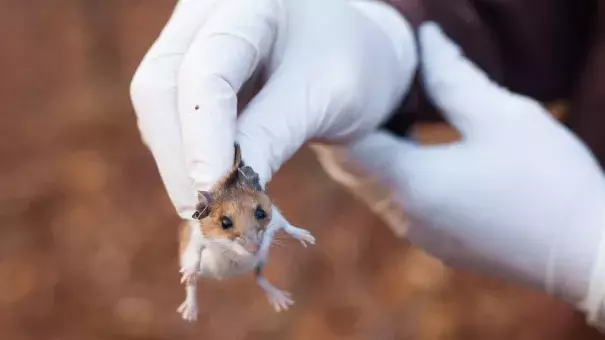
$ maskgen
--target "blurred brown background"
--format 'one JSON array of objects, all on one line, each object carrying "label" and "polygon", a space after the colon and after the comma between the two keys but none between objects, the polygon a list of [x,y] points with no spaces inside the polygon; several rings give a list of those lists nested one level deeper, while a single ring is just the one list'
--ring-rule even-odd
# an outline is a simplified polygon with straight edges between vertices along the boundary
[{"label": "blurred brown background", "polygon": [[276,177],[269,190],[292,222],[313,231],[318,240],[317,246],[305,249],[295,242],[274,250],[267,275],[276,285],[292,292],[297,303],[288,313],[275,314],[249,275],[224,282],[203,281],[200,285],[200,315],[197,323],[185,323],[175,311],[185,295],[179,283],[176,235],[177,219],[148,152],[140,140],[128,94],[128,85],[135,68],[169,16],[175,0],[52,0],[42,1],[0,0],[0,104],[2,115],[0,153],[0,339],[108,339],[294,339],[493,339],[605,339],[585,326],[582,317],[563,304],[526,289],[444,268],[440,263],[398,239],[363,204],[332,181],[322,172],[310,151],[302,150]]}]

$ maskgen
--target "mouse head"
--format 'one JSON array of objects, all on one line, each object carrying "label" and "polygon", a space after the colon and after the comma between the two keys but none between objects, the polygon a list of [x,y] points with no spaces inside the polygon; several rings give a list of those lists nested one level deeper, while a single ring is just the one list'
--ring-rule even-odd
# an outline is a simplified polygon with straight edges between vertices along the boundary
[{"label": "mouse head", "polygon": [[203,235],[214,244],[219,245],[240,255],[246,256],[255,255],[260,248],[264,235],[272,216],[272,203],[268,196],[262,189],[258,176],[251,167],[245,165],[241,159],[241,153],[239,145],[235,144],[235,159],[234,166],[212,190],[198,193],[198,202],[193,218],[199,219]]}]

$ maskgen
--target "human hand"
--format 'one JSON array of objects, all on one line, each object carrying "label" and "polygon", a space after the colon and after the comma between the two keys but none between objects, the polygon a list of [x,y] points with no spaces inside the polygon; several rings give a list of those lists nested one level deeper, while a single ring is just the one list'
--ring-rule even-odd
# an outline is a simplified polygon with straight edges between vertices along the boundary
[{"label": "human hand", "polygon": [[[258,172],[263,186],[277,169],[307,140],[344,142],[361,137],[385,121],[409,88],[416,65],[415,45],[411,29],[395,10],[381,3],[371,1],[315,0],[181,0],[166,26],[141,63],[132,81],[131,95],[142,136],[152,153],[170,197],[180,216],[185,219],[190,218],[196,202],[195,190],[207,190],[232,166],[234,139],[240,143],[244,160]],[[248,79],[261,68],[266,68],[267,82],[237,118],[237,94]]]},{"label": "human hand", "polygon": [[419,30],[421,76],[429,97],[463,137],[459,142],[445,145],[419,145],[383,132],[376,132],[361,139],[350,147],[348,155],[368,172],[376,174],[397,192],[397,198],[412,223],[407,236],[411,241],[451,265],[475,269],[538,286],[588,312],[592,321],[601,316],[605,285],[599,281],[605,272],[602,236],[605,226],[605,183],[603,173],[590,151],[569,131],[551,116],[538,102],[507,90],[490,81],[482,71],[461,55],[458,46],[446,38],[434,23],[425,23]]}]

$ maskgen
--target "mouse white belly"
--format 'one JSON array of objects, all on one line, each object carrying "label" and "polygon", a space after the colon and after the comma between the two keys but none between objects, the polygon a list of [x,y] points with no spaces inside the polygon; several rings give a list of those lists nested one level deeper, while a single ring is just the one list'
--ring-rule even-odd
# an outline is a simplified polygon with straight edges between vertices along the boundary
[{"label": "mouse white belly", "polygon": [[237,261],[232,260],[230,256],[216,249],[204,248],[201,253],[200,264],[199,270],[201,276],[213,277],[219,279],[226,278],[251,272],[258,263],[260,259],[255,256],[237,256]]}]

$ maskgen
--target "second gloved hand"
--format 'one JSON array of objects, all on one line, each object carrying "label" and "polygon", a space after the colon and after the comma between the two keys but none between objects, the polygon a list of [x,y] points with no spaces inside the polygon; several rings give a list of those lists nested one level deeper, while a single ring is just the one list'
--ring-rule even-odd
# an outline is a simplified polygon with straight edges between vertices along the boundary
[{"label": "second gloved hand", "polygon": [[[153,154],[171,199],[181,217],[190,218],[195,204],[195,190],[206,190],[231,167],[234,139],[240,143],[244,160],[258,172],[263,186],[281,165],[308,140],[346,142],[361,137],[385,121],[409,88],[416,65],[416,52],[411,28],[394,9],[376,1],[312,0],[181,0],[168,23],[141,63],[132,81],[131,94],[143,138]],[[262,66],[267,67],[268,81],[237,118],[237,95],[243,84]]]},{"label": "second gloved hand", "polygon": [[490,81],[484,73],[464,57],[457,46],[445,37],[436,24],[428,23],[420,27],[421,76],[430,98],[462,135],[462,139],[454,144],[426,146],[418,145],[383,132],[376,132],[355,143],[350,150],[351,156],[368,171],[378,175],[396,191],[401,204],[413,222],[408,235],[411,241],[450,264],[474,269],[531,284],[563,299],[588,313],[592,321],[603,316],[605,293],[602,277],[605,273],[605,247],[601,246],[605,229],[605,178],[596,160],[585,145],[546,111],[538,102],[507,90]]}]

